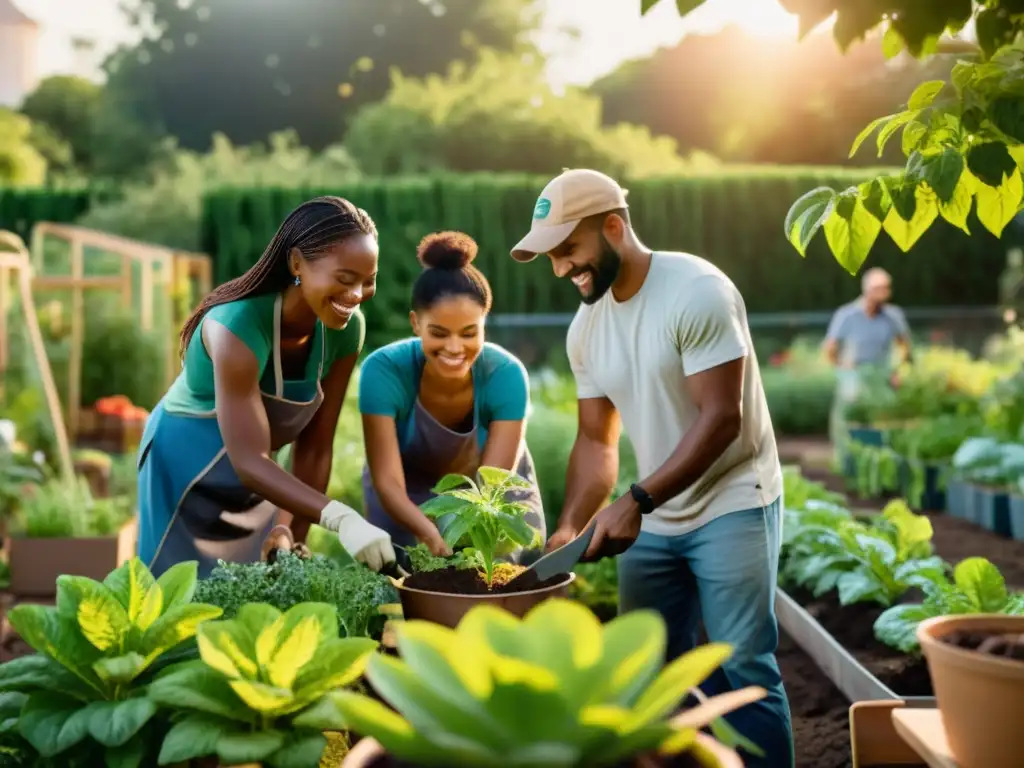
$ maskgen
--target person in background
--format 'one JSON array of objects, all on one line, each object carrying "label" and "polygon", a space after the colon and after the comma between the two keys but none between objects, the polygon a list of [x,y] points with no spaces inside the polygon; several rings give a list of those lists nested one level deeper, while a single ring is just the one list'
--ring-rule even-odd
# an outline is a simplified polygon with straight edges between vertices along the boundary
[{"label": "person in background", "polygon": [[872,370],[890,378],[891,383],[896,384],[895,373],[891,371],[893,346],[898,347],[901,362],[911,360],[910,333],[905,316],[901,309],[889,303],[891,296],[891,276],[883,269],[875,267],[866,271],[862,278],[862,296],[836,310],[827,329],[824,347],[825,356],[837,368],[837,390],[831,425],[833,439],[839,435],[836,431],[844,407],[857,398],[864,374]]},{"label": "person in background", "polygon": [[363,421],[367,461],[362,480],[368,520],[388,531],[397,545],[409,546],[422,541],[435,556],[451,554],[438,527],[418,507],[433,496],[431,490],[445,474],[456,473],[474,477],[480,466],[494,466],[515,472],[530,484],[530,489],[514,489],[510,497],[528,506],[527,522],[538,532],[536,547],[515,552],[508,558],[526,563],[539,556],[546,536],[542,502],[531,457],[525,443],[526,419],[529,407],[529,385],[526,369],[516,357],[496,344],[485,342],[484,324],[492,302],[491,288],[483,274],[472,265],[478,245],[464,232],[442,232],[427,236],[419,245],[417,257],[424,268],[412,287],[410,319],[414,336],[377,349],[365,359],[361,369],[359,403]]},{"label": "person in background", "polygon": [[[565,505],[548,549],[566,544],[588,526],[594,527],[586,558],[618,554],[620,610],[654,609],[667,624],[667,653],[669,661],[697,645],[701,620],[710,640],[731,644],[735,654],[703,685],[711,694],[761,685],[768,697],[726,716],[733,726],[767,753],[765,761],[749,755],[747,765],[789,767],[794,764],[790,711],[777,661],[778,627],[774,610],[782,512],[782,477],[775,440],[742,296],[726,275],[708,261],[693,255],[647,249],[631,227],[625,189],[604,174],[581,168],[564,172],[545,187],[535,205],[531,230],[514,248],[511,256],[522,263],[546,253],[557,278],[570,278],[583,300],[571,324],[565,344],[577,387],[579,427],[568,466]],[[618,440],[622,423],[635,449],[640,478],[627,494],[605,506],[619,475]]]},{"label": "person in background", "polygon": [[[377,232],[368,214],[340,197],[320,197],[302,204],[288,216],[258,261],[243,275],[214,289],[186,322],[181,333],[183,369],[148,419],[138,453],[139,556],[158,576],[177,562],[197,560],[200,578],[208,575],[219,559],[231,562],[257,562],[280,510],[302,539],[313,521],[334,532],[347,552],[377,571],[395,557],[388,533],[366,522],[358,512],[325,496],[331,466],[333,439],[345,394],[365,335],[364,321],[358,307],[374,295],[378,264]],[[288,443],[292,445],[291,472],[276,463],[272,455]]]}]

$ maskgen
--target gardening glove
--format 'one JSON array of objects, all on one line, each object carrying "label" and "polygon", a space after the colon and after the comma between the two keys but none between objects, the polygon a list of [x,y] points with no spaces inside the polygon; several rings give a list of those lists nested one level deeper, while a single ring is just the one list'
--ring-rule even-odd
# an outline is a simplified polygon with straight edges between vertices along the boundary
[{"label": "gardening glove", "polygon": [[320,526],[337,533],[341,545],[352,557],[375,571],[380,571],[387,563],[394,562],[396,558],[390,535],[385,531],[369,523],[355,510],[337,501],[331,501],[321,512]]}]

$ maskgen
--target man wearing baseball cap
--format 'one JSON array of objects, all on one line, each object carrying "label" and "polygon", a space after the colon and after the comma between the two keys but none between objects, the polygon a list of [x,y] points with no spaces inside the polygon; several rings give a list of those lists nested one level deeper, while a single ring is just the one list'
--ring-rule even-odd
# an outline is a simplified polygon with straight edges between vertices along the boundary
[{"label": "man wearing baseball cap", "polygon": [[[747,754],[747,766],[792,766],[794,762],[789,708],[775,655],[779,635],[774,608],[782,512],[782,479],[776,444],[742,298],[732,281],[712,263],[693,255],[647,249],[631,228],[627,192],[610,177],[592,170],[566,170],[545,187],[535,204],[530,231],[511,252],[522,263],[546,254],[557,278],[570,278],[583,298],[567,334],[567,350],[577,387],[580,425],[568,468],[565,507],[548,549],[563,545],[590,524],[595,528],[586,558],[619,554],[620,609],[657,609],[667,622],[669,660],[696,646],[700,619],[711,641],[731,643],[735,653],[705,685],[712,694],[754,685],[766,688],[769,696],[728,716],[731,724],[766,753],[762,760]],[[618,478],[618,436],[622,423],[635,449],[641,479],[629,492],[602,509]]]}]

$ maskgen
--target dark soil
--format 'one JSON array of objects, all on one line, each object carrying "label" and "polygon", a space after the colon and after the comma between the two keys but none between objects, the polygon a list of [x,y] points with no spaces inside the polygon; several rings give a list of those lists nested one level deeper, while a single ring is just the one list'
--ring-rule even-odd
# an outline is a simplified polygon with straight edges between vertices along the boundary
[{"label": "dark soil", "polygon": [[778,660],[791,709],[795,749],[795,768],[852,768],[849,737],[849,703],[842,694],[790,637],[782,633],[776,655]]},{"label": "dark soil", "polygon": [[488,586],[482,573],[475,569],[459,569],[454,567],[414,573],[405,580],[404,585],[414,589],[451,594],[475,595],[492,594],[506,594],[534,590],[557,585],[568,579],[568,574],[558,574],[542,582],[532,573],[523,573],[524,569],[520,567],[500,566],[495,569],[492,585]]},{"label": "dark soil", "polygon": [[941,513],[927,513],[932,522],[934,532],[933,543],[936,553],[954,565],[964,559],[974,556],[982,556],[991,561],[1002,573],[1008,587],[1018,589],[1024,589],[1024,542],[1002,537],[970,522]]},{"label": "dark soil", "polygon": [[952,632],[941,638],[942,642],[969,650],[1009,659],[1024,661],[1024,634],[1003,634],[995,635],[990,632],[968,631]]},{"label": "dark soil", "polygon": [[[861,603],[848,606],[841,606],[834,592],[820,598],[815,598],[806,590],[795,590],[789,594],[870,672],[896,693],[903,696],[933,696],[933,690],[924,658],[908,656],[874,639],[873,626],[875,621],[885,609],[873,604]],[[915,596],[909,594],[906,601],[911,602]]]}]

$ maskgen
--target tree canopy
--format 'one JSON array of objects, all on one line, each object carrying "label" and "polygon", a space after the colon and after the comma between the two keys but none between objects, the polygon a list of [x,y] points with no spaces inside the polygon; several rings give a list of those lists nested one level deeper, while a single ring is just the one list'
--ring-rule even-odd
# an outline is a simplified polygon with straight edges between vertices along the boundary
[{"label": "tree canopy", "polygon": [[134,107],[189,149],[207,150],[214,133],[221,132],[238,145],[261,141],[275,131],[294,128],[304,144],[318,150],[340,139],[344,126],[359,107],[381,99],[390,85],[389,69],[396,66],[409,77],[442,71],[454,60],[473,60],[480,45],[506,51],[530,49],[525,36],[537,26],[534,0],[297,0],[288,3],[245,0],[127,0],[126,7],[137,29],[149,32],[140,43],[124,48],[106,63],[111,85],[133,102]]}]

